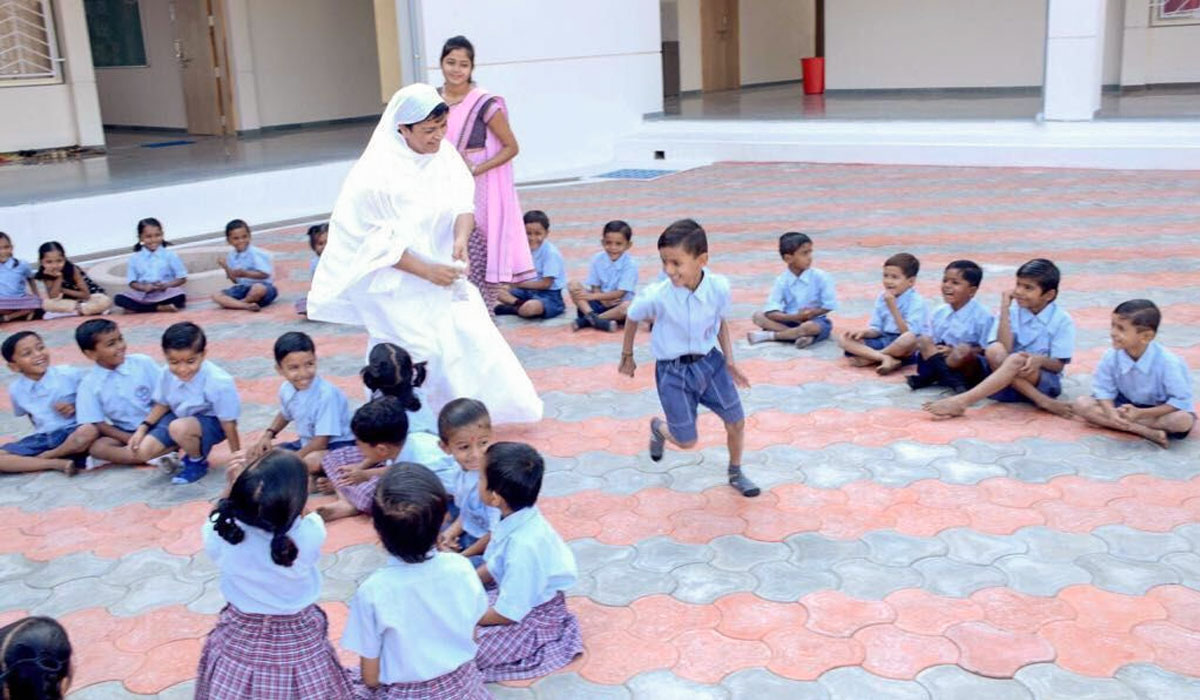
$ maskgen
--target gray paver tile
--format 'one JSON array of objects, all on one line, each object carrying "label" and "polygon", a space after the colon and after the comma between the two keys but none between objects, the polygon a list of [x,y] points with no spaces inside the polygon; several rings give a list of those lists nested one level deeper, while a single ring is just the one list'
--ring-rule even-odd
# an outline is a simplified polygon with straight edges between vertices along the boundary
[{"label": "gray paver tile", "polygon": [[952,559],[968,564],[987,565],[992,563],[1001,556],[1024,553],[1028,550],[1028,545],[1023,541],[1012,538],[992,535],[975,531],[968,528],[953,528],[939,533],[937,537],[948,545],[948,556]]},{"label": "gray paver tile", "polygon": [[828,700],[829,694],[825,687],[814,681],[800,681],[781,677],[764,668],[750,668],[738,671],[727,676],[722,680],[721,685],[728,689],[733,698],[786,698],[790,700]]},{"label": "gray paver tile", "polygon": [[652,698],[656,700],[693,700],[702,699],[725,700],[731,697],[729,691],[721,686],[702,685],[679,677],[666,669],[638,674],[626,683],[635,698]]},{"label": "gray paver tile", "polygon": [[129,586],[150,576],[163,575],[171,576],[180,574],[190,563],[190,559],[168,554],[162,550],[155,548],[135,552],[125,555],[113,566],[104,569],[102,579],[106,583],[118,586]]},{"label": "gray paver tile", "polygon": [[201,595],[190,602],[185,606],[191,611],[202,614],[217,614],[224,608],[226,601],[219,588],[219,581],[214,578],[205,583]]},{"label": "gray paver tile", "polygon": [[1150,562],[1159,560],[1165,554],[1190,550],[1190,543],[1183,537],[1174,533],[1160,533],[1140,531],[1121,525],[1108,525],[1094,529],[1091,534],[1107,542],[1109,554],[1126,559]]},{"label": "gray paver tile", "polygon": [[790,562],[777,561],[761,564],[750,571],[759,582],[754,592],[762,598],[779,602],[792,602],[814,591],[837,588],[840,583],[838,577],[831,572],[809,568]]},{"label": "gray paver tile", "polygon": [[870,472],[862,467],[852,465],[818,462],[811,465],[802,466],[803,476],[803,482],[816,488],[829,489],[836,489],[853,482],[870,478]]},{"label": "gray paver tile", "polygon": [[603,478],[603,490],[610,493],[629,494],[645,489],[656,487],[666,487],[671,480],[667,475],[660,473],[648,473],[632,467],[625,467],[606,473]]},{"label": "gray paver tile", "polygon": [[1069,533],[1053,530],[1043,526],[1029,526],[1016,531],[1012,536],[1027,543],[1029,557],[1044,561],[1072,561],[1083,555],[1108,551],[1104,541],[1091,535]]},{"label": "gray paver tile", "polygon": [[891,567],[881,565],[865,559],[852,559],[834,564],[832,568],[841,580],[840,590],[850,596],[873,600],[881,599],[891,592],[904,588],[921,587],[923,579],[920,573],[913,568]]},{"label": "gray paver tile", "polygon": [[118,601],[108,606],[110,612],[118,616],[135,616],[154,608],[177,604],[186,604],[193,601],[204,593],[204,585],[198,582],[183,582],[169,574],[157,574],[140,579],[127,585],[128,592]]},{"label": "gray paver tile", "polygon": [[902,681],[883,678],[870,673],[859,667],[843,667],[826,672],[817,681],[827,689],[832,700],[864,700],[868,698],[872,700],[930,700],[930,696],[925,687],[914,681]]},{"label": "gray paver tile", "polygon": [[894,460],[873,462],[864,467],[871,473],[873,481],[886,486],[901,487],[926,479],[936,479],[939,475],[938,470],[929,464],[906,463]]},{"label": "gray paver tile", "polygon": [[1077,471],[1069,462],[1055,459],[1044,459],[1022,455],[1002,458],[999,463],[1008,471],[1009,475],[1022,481],[1034,483],[1044,483],[1057,476],[1072,474]]},{"label": "gray paver tile", "polygon": [[687,564],[709,561],[714,553],[705,545],[679,542],[666,536],[658,536],[638,543],[635,547],[636,553],[633,563],[637,568],[660,573],[665,573]]},{"label": "gray paver tile", "polygon": [[0,608],[7,610],[14,610],[21,609],[28,610],[49,598],[51,594],[51,590],[31,587],[21,580],[11,580],[0,583]]},{"label": "gray paver tile", "polygon": [[1133,595],[1142,595],[1155,585],[1178,583],[1182,580],[1177,571],[1166,565],[1153,562],[1137,562],[1115,557],[1105,553],[1080,556],[1074,563],[1091,573],[1094,585],[1115,592]]},{"label": "gray paver tile", "polygon": [[593,538],[574,540],[568,543],[575,557],[577,569],[580,573],[591,572],[611,564],[628,562],[636,555],[636,550],[627,546],[610,545],[599,542]]},{"label": "gray paver tile", "polygon": [[1166,670],[1151,664],[1129,664],[1116,671],[1115,678],[1131,688],[1140,700],[1165,700],[1171,698],[1200,698],[1200,680],[1183,676]]},{"label": "gray paver tile", "polygon": [[1069,585],[1090,583],[1092,578],[1089,572],[1073,564],[1066,562],[1051,562],[1033,558],[1028,555],[1019,554],[999,558],[993,565],[1001,570],[1007,577],[1010,587],[1021,592],[1038,596],[1053,596],[1060,590]]},{"label": "gray paver tile", "polygon": [[948,548],[944,541],[934,538],[920,538],[902,534],[891,530],[867,532],[861,539],[868,545],[868,558],[876,563],[892,566],[908,566],[920,559],[947,554]]},{"label": "gray paver tile", "polygon": [[969,485],[974,484],[989,478],[1000,477],[1008,475],[1007,469],[995,464],[988,464],[975,462],[955,457],[945,457],[936,460],[929,465],[938,472],[941,480],[949,483]]},{"label": "gray paver tile", "polygon": [[126,588],[107,584],[98,578],[81,578],[67,581],[51,589],[49,597],[36,605],[29,608],[30,614],[58,617],[67,613],[91,607],[105,607],[119,602],[129,594]]},{"label": "gray paver tile", "polygon": [[955,448],[957,455],[960,459],[977,464],[993,464],[1003,457],[1024,454],[1025,450],[1024,441],[1009,444],[1003,443],[992,443],[975,439],[966,438],[953,441],[951,445]]},{"label": "gray paver tile", "polygon": [[[534,683],[531,689],[535,697],[550,700],[561,698],[595,698],[599,700],[622,700],[632,697],[629,691],[624,685],[602,685],[594,683],[583,678],[576,673],[571,672],[550,675]],[[496,687],[494,683],[489,689]]]},{"label": "gray paver tile", "polygon": [[619,563],[606,566],[593,572],[592,576],[596,584],[594,591],[589,596],[600,604],[622,606],[627,605],[637,598],[656,593],[670,593],[677,587],[677,582],[673,575],[635,570],[627,563]]},{"label": "gray paver tile", "polygon": [[158,700],[189,700],[195,696],[195,681],[188,681],[170,687],[164,690],[157,695]]},{"label": "gray paver tile", "polygon": [[561,497],[570,495],[584,490],[599,489],[603,488],[604,482],[603,478],[579,475],[572,472],[547,472],[543,478],[541,497]]},{"label": "gray paver tile", "polygon": [[370,574],[387,562],[387,555],[380,545],[373,544],[359,544],[338,551],[335,562],[324,572],[324,576],[349,581],[360,582]]},{"label": "gray paver tile", "polygon": [[749,572],[723,570],[711,563],[695,563],[685,565],[674,570],[670,574],[677,582],[671,594],[680,601],[695,604],[710,604],[718,598],[732,593],[753,590],[758,582]]},{"label": "gray paver tile", "polygon": [[935,557],[918,561],[912,566],[924,577],[924,589],[939,595],[958,597],[965,597],[981,589],[996,586],[1003,586],[1008,582],[1005,574],[993,566],[968,564],[953,560],[947,557]]},{"label": "gray paver tile", "polygon": [[925,687],[935,700],[966,700],[974,698],[981,700],[1034,700],[1028,688],[1013,680],[989,678],[971,673],[958,666],[950,665],[940,665],[926,669],[916,676],[916,681]]},{"label": "gray paver tile", "polygon": [[819,569],[826,569],[841,560],[866,556],[868,550],[864,542],[852,540],[834,540],[815,533],[802,533],[785,538],[785,541],[793,551],[791,560],[799,565]]},{"label": "gray paver tile", "polygon": [[[68,696],[72,700],[126,700],[153,697],[147,695],[135,694],[128,691],[120,681],[110,681],[91,685],[81,688],[72,688]],[[164,697],[160,693],[159,697]]]},{"label": "gray paver tile", "polygon": [[0,555],[0,582],[16,580],[27,580],[34,584],[39,582],[40,576],[30,576],[36,571],[45,570],[46,564],[28,559],[23,554],[15,553]]},{"label": "gray paver tile", "polygon": [[708,546],[715,553],[710,563],[718,569],[736,571],[748,571],[756,565],[769,561],[786,560],[792,551],[783,542],[764,542],[736,535],[729,535],[713,539]]},{"label": "gray paver tile", "polygon": [[1031,690],[1035,698],[1069,698],[1073,700],[1137,700],[1131,689],[1120,682],[1112,679],[1095,678],[1079,675],[1052,664],[1043,663],[1027,666],[1019,670],[1013,678]]},{"label": "gray paver tile", "polygon": [[529,688],[511,687],[495,683],[486,685],[487,689],[492,693],[493,697],[503,700],[530,700],[536,696],[533,690]]},{"label": "gray paver tile", "polygon": [[357,589],[358,585],[356,581],[330,577],[323,577],[321,588],[320,601],[339,601],[346,602],[350,600]]},{"label": "gray paver tile", "polygon": [[1200,550],[1200,523],[1189,523],[1175,528],[1174,533],[1183,537],[1189,541],[1192,550],[1196,551]]}]

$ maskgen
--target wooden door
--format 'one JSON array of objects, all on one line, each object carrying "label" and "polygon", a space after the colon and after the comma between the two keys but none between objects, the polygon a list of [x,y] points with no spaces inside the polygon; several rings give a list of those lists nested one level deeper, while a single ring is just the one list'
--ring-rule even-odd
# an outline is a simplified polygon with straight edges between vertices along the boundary
[{"label": "wooden door", "polygon": [[740,87],[738,0],[701,0],[701,36],[702,90],[709,91],[735,89]]},{"label": "wooden door", "polygon": [[225,47],[224,24],[221,0],[171,0],[171,13],[176,58],[180,67],[184,97],[188,133],[206,135],[232,134],[231,93]]}]

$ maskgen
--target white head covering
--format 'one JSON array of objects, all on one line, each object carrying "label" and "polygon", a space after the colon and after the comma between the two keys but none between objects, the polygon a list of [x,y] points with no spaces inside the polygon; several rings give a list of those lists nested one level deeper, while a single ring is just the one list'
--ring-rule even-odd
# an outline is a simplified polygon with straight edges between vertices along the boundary
[{"label": "white head covering", "polygon": [[434,109],[443,102],[442,98],[432,86],[422,83],[416,83],[399,90],[393,97],[392,102],[396,102],[395,107],[395,120],[397,124],[414,124],[425,120]]}]

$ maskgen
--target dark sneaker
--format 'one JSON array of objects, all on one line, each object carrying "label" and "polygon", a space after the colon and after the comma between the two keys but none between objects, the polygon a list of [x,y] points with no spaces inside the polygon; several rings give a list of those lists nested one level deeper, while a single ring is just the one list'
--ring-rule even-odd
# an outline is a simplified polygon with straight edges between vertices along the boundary
[{"label": "dark sneaker", "polygon": [[606,332],[613,332],[616,323],[610,320],[601,319],[597,314],[593,313],[588,315],[588,320],[591,325],[598,330]]},{"label": "dark sneaker", "polygon": [[740,493],[743,497],[755,497],[761,494],[761,489],[751,480],[743,474],[740,467],[735,467],[731,466],[728,471],[728,480],[730,485]]},{"label": "dark sneaker", "polygon": [[651,419],[650,424],[650,428],[649,451],[651,459],[656,462],[662,459],[664,452],[666,439],[662,431],[666,428],[665,423],[662,419],[656,417]]},{"label": "dark sneaker", "polygon": [[913,374],[906,377],[906,382],[911,389],[916,390],[934,385],[935,377],[929,375]]},{"label": "dark sneaker", "polygon": [[578,331],[591,326],[591,322],[589,318],[581,315],[576,318],[573,323],[573,330]]},{"label": "dark sneaker", "polygon": [[206,459],[201,459],[193,461],[191,458],[184,457],[181,470],[172,478],[172,484],[180,485],[194,483],[204,477],[207,473],[209,464]]}]

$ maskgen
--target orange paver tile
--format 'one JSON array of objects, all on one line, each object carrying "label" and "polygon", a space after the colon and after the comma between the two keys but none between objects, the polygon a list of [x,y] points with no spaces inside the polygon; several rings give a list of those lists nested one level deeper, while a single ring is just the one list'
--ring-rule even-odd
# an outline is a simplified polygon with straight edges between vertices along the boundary
[{"label": "orange paver tile", "polygon": [[999,629],[983,622],[966,622],[949,628],[944,635],[958,647],[960,653],[958,664],[969,671],[994,678],[1010,678],[1024,665],[1054,661],[1055,649],[1047,640],[1032,634]]},{"label": "orange paver tile", "polygon": [[929,635],[939,635],[952,626],[965,622],[979,620],[984,617],[983,609],[977,604],[968,599],[955,598],[935,595],[921,589],[903,589],[894,592],[885,597],[884,602],[897,614],[893,624],[902,630],[916,634]]},{"label": "orange paver tile", "polygon": [[983,608],[985,620],[990,624],[998,628],[1015,632],[1031,633],[1050,622],[1075,619],[1078,614],[1074,608],[1058,598],[1038,597],[1025,594],[1006,588],[995,587],[977,591],[968,598]]},{"label": "orange paver tile", "polygon": [[153,694],[195,677],[199,657],[204,643],[204,639],[181,639],[160,645],[146,652],[141,666],[123,680],[125,685],[133,693]]},{"label": "orange paver tile", "polygon": [[935,665],[957,663],[959,651],[957,647],[945,638],[910,633],[892,624],[881,624],[864,628],[855,633],[853,638],[864,646],[865,656],[862,666],[866,670],[886,678],[911,679],[923,670]]},{"label": "orange paver tile", "polygon": [[1200,676],[1200,633],[1166,622],[1151,622],[1136,626],[1131,632],[1135,638],[1151,647],[1153,651],[1153,661],[1167,670],[1190,676]]},{"label": "orange paver tile", "polygon": [[608,685],[620,684],[639,673],[660,668],[671,668],[678,662],[679,654],[675,647],[666,642],[640,639],[625,631],[612,631],[603,633],[588,635],[584,638],[585,652],[582,665],[579,670],[580,675],[593,682]]},{"label": "orange paver tile", "polygon": [[743,592],[721,597],[715,603],[715,608],[719,611],[720,619],[715,629],[724,636],[746,640],[759,640],[773,630],[804,626],[809,614],[801,603],[783,603],[766,600],[752,593]]},{"label": "orange paver tile", "polygon": [[896,619],[896,611],[884,601],[874,601],[857,599],[836,590],[827,590],[810,593],[801,598],[800,602],[808,612],[807,627],[815,633],[840,637],[849,637],[860,629],[870,625],[892,622]]},{"label": "orange paver tile", "polygon": [[1038,630],[1037,635],[1048,641],[1056,649],[1056,663],[1063,668],[1086,676],[1111,677],[1121,667],[1127,664],[1152,661],[1155,652],[1150,645],[1137,639],[1130,631],[1110,631],[1083,624],[1079,620],[1048,623]]},{"label": "orange paver tile", "polygon": [[1167,611],[1167,621],[1196,632],[1200,632],[1200,591],[1182,586],[1166,585],[1153,588],[1147,592],[1147,596],[1157,601]]},{"label": "orange paver tile", "polygon": [[1057,594],[1058,599],[1074,608],[1077,613],[1075,620],[1079,625],[1114,632],[1126,632],[1140,623],[1157,620],[1163,620],[1168,617],[1167,610],[1154,598],[1146,596],[1135,596],[1116,593],[1087,585],[1073,585],[1063,589]]},{"label": "orange paver tile", "polygon": [[153,609],[132,619],[134,624],[130,630],[115,638],[115,646],[120,650],[135,653],[147,653],[157,647],[167,643],[183,639],[197,639],[205,637],[212,628],[216,620],[215,616],[192,612],[182,605],[174,605],[169,607]]},{"label": "orange paver tile", "polygon": [[711,628],[685,631],[673,639],[672,643],[679,651],[679,660],[672,669],[680,677],[702,683],[717,683],[727,675],[741,669],[765,665],[771,657],[771,649],[761,641],[740,640],[724,636]]},{"label": "orange paver tile", "polygon": [[862,664],[866,652],[861,643],[854,639],[829,636],[815,633],[806,628],[775,629],[762,639],[770,647],[771,657],[766,667],[777,675],[798,680],[814,680],[825,672],[834,668]]},{"label": "orange paver tile", "polygon": [[707,605],[695,605],[681,602],[668,595],[658,594],[635,599],[629,606],[634,616],[633,622],[628,626],[627,631],[643,639],[652,640],[669,640],[686,632],[715,628],[720,621],[721,615],[717,608]]}]

